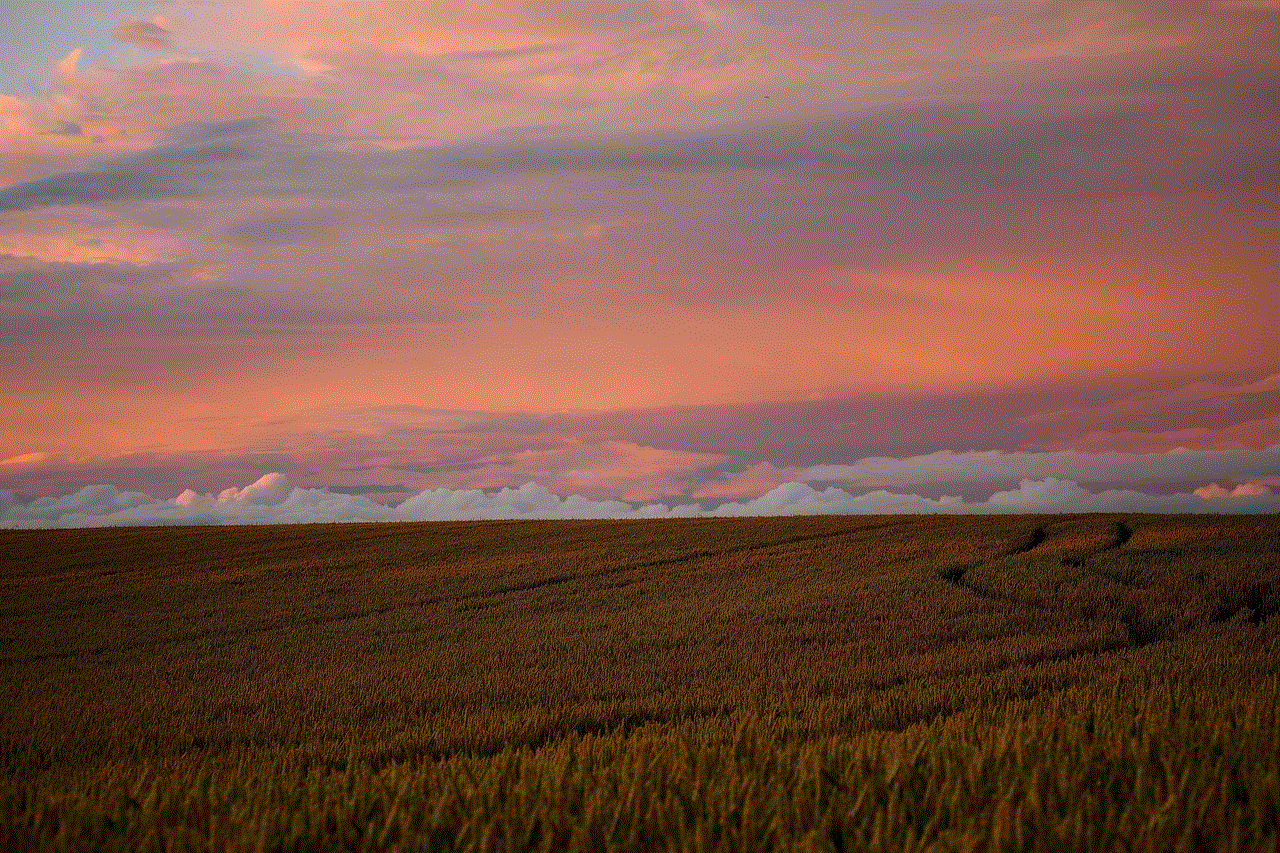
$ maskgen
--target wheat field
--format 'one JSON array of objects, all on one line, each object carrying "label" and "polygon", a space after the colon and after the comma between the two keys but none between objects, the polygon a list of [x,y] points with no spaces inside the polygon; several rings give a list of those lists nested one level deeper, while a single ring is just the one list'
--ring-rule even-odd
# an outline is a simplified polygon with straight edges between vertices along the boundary
[{"label": "wheat field", "polygon": [[840,851],[1260,851],[1280,848],[1280,517],[1064,516],[852,517],[562,522],[505,522],[0,532],[0,848],[5,850]]}]

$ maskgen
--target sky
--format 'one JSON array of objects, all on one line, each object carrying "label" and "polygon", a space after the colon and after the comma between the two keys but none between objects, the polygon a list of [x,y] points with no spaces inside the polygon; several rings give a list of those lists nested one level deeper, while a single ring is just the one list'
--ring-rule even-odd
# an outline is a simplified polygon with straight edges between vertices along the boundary
[{"label": "sky", "polygon": [[837,512],[1280,511],[1280,61],[1280,2],[1060,3],[639,2],[272,3],[0,3],[0,329],[5,343],[0,408],[0,526]]}]

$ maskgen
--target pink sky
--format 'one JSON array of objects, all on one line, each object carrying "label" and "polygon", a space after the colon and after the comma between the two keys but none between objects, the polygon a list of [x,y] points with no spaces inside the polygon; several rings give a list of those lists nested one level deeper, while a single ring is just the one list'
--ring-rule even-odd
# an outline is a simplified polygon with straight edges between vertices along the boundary
[{"label": "pink sky", "polygon": [[188,489],[213,496],[278,472],[291,484],[397,503],[426,489],[493,491],[533,483],[563,497],[677,504],[753,501],[787,482],[982,500],[1029,477],[1153,495],[1197,494],[1206,505],[1280,491],[1280,323],[1274,258],[1280,251],[1280,10],[1275,3],[1130,4],[852,4],[844,2],[557,2],[541,3],[132,3],[8,5],[7,65],[0,66],[0,308],[7,347],[0,401],[0,509],[102,483],[168,500]]}]

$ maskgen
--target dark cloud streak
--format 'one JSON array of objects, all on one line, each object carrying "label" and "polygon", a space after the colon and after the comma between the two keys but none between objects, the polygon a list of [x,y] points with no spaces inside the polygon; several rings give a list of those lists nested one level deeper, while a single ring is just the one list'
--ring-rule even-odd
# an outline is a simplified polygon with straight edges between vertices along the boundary
[{"label": "dark cloud streak", "polygon": [[[208,335],[254,332],[267,335],[287,328],[318,330],[411,321],[419,325],[457,321],[459,312],[446,306],[380,306],[371,304],[335,303],[322,295],[273,294],[245,284],[192,280],[191,271],[180,263],[129,264],[114,262],[84,263],[55,263],[0,254],[0,303],[13,327],[12,339],[30,345],[56,332],[76,333],[78,337],[116,332],[131,336],[170,335],[192,338]],[[19,366],[22,357],[16,355],[11,363]]]},{"label": "dark cloud streak", "polygon": [[19,211],[51,206],[92,205],[125,201],[142,201],[164,198],[184,198],[198,195],[200,186],[210,178],[207,167],[253,160],[258,156],[254,146],[244,142],[209,142],[197,144],[171,144],[158,146],[127,157],[106,161],[86,170],[60,173],[0,189],[0,211]]},{"label": "dark cloud streak", "polygon": [[820,198],[823,190],[860,207],[907,204],[920,211],[941,200],[1016,193],[1030,204],[1125,194],[1276,185],[1280,180],[1275,130],[1278,123],[1266,95],[1280,90],[1280,80],[1270,71],[1223,73],[1209,68],[1201,74],[1166,80],[1167,98],[1141,76],[1112,76],[1109,90],[1100,83],[1051,84],[1031,93],[1040,99],[990,99],[967,103],[932,103],[800,122],[764,121],[672,134],[650,132],[595,138],[567,130],[561,138],[522,138],[518,130],[503,138],[387,152],[335,150],[334,139],[275,132],[262,117],[178,126],[163,145],[85,169],[47,176],[0,190],[0,211],[227,193],[243,198],[286,196],[342,199],[384,192],[404,203],[414,193],[500,183],[539,174],[562,182],[573,176],[632,173],[674,180],[687,175],[716,176],[734,186],[744,173],[771,174]]}]

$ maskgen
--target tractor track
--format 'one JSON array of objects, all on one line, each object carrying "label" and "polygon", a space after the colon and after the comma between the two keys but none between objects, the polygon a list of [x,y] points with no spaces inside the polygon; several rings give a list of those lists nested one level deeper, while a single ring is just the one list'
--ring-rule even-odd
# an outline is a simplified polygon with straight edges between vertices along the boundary
[{"label": "tractor track", "polygon": [[907,518],[839,530],[799,535],[763,542],[718,549],[699,549],[663,558],[621,564],[579,573],[559,574],[494,589],[476,591],[454,596],[432,596],[414,600],[389,603],[353,612],[313,615],[261,624],[217,629],[213,628],[149,640],[115,644],[102,644],[92,647],[23,656],[0,657],[0,667],[105,654],[120,654],[150,648],[210,640],[228,639],[305,626],[318,626],[379,616],[398,610],[420,609],[437,605],[463,605],[462,609],[474,609],[474,602],[581,580],[590,580],[623,573],[773,549],[795,544],[847,537],[914,523],[915,519]]},{"label": "tractor track", "polygon": [[1047,529],[1043,524],[1030,531],[1025,540],[1002,553],[988,559],[956,565],[943,570],[939,573],[943,579],[980,597],[995,600],[1005,600],[1005,597],[972,584],[967,577],[968,573],[973,570],[1013,556],[1028,553],[1043,543],[1047,535]]}]

